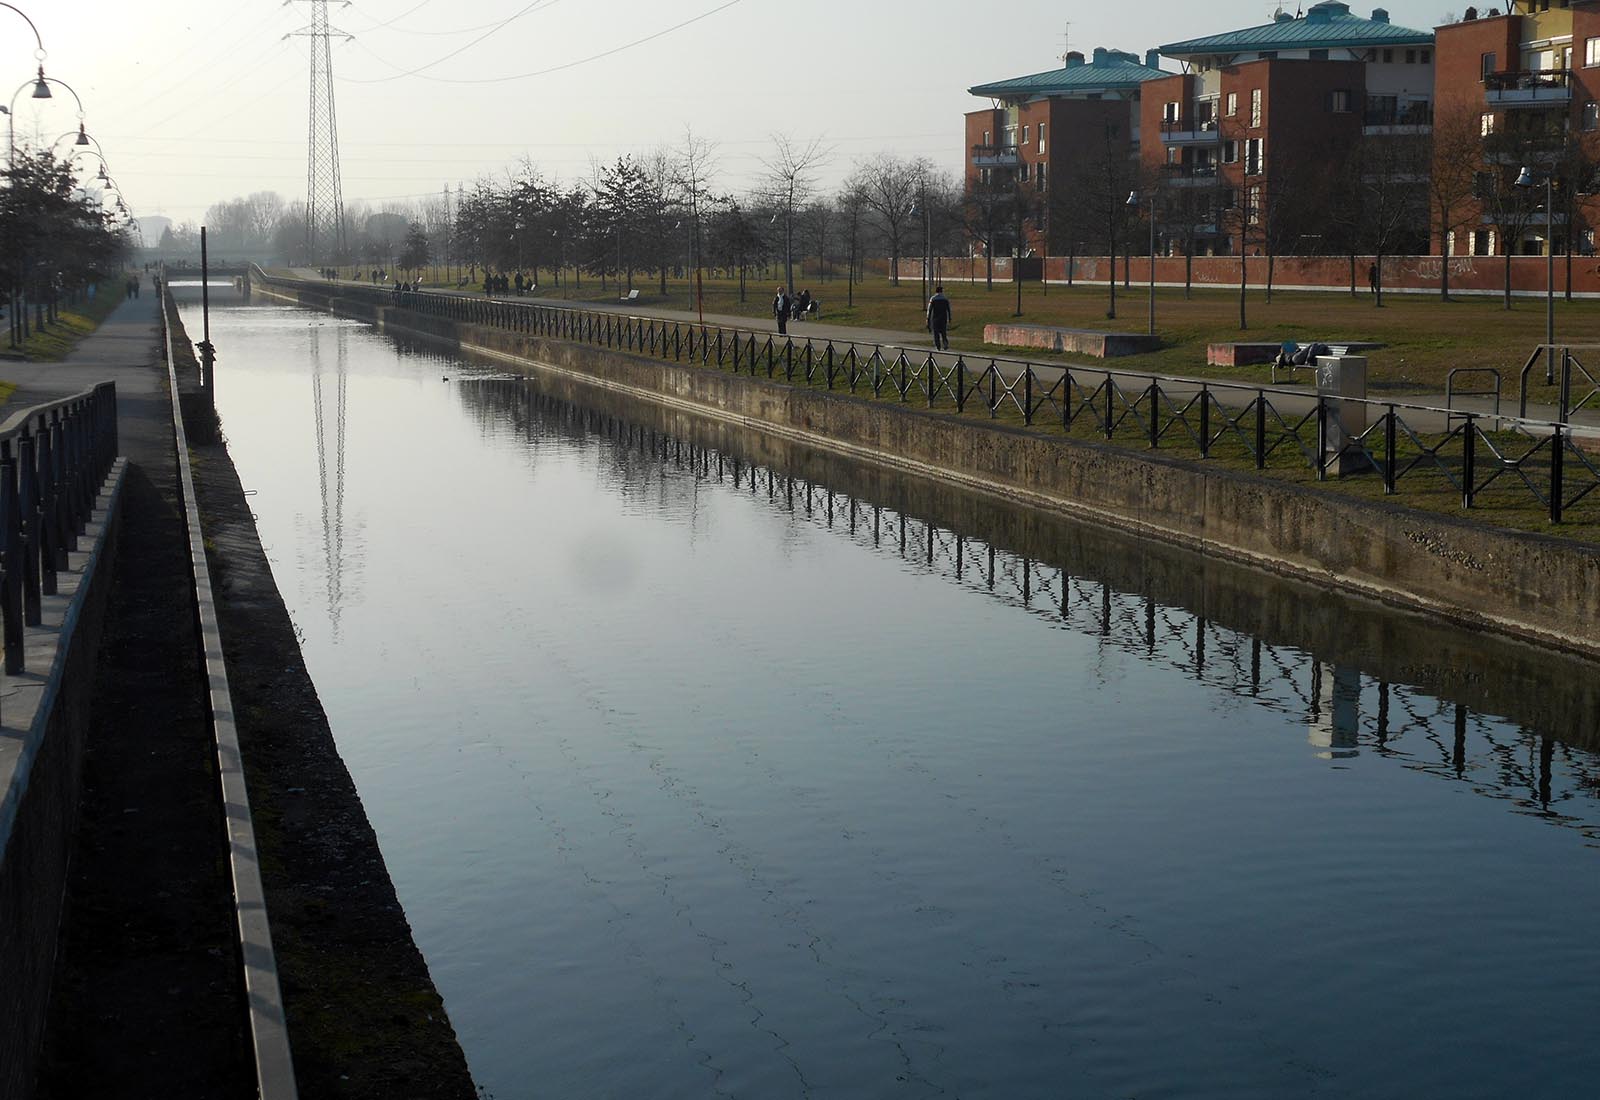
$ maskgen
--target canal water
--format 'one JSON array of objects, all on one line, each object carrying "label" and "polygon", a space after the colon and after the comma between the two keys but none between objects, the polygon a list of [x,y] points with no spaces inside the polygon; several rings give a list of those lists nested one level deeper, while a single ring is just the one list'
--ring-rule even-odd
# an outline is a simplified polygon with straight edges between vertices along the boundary
[{"label": "canal water", "polygon": [[253,305],[213,310],[221,419],[314,679],[478,1083],[492,1097],[1473,1097],[1593,1095],[1600,1060],[1589,1022],[1600,972],[1600,766],[1593,666],[708,424],[446,357],[323,314]]}]

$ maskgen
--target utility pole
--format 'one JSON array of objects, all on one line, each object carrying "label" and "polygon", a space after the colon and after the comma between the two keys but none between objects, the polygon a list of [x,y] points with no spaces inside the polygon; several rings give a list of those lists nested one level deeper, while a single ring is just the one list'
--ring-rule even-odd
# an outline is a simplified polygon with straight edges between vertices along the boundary
[{"label": "utility pole", "polygon": [[342,259],[347,249],[331,57],[331,39],[336,36],[348,42],[353,36],[329,26],[328,0],[294,0],[311,5],[311,24],[285,37],[305,37],[310,39],[310,83],[308,127],[306,237],[308,262],[320,263],[330,259]]}]

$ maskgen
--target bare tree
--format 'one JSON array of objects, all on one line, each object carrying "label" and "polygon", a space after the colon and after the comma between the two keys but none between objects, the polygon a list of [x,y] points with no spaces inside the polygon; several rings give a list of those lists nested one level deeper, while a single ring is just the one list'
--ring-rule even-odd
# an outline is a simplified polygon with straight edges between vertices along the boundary
[{"label": "bare tree", "polygon": [[891,284],[899,287],[899,262],[904,236],[909,226],[922,182],[931,170],[931,164],[923,158],[907,161],[886,153],[881,153],[857,165],[847,184],[847,190],[859,192],[863,203],[876,217],[889,245]]},{"label": "bare tree", "polygon": [[1465,226],[1477,209],[1473,199],[1478,173],[1482,165],[1482,115],[1475,105],[1463,100],[1440,104],[1436,110],[1432,134],[1431,162],[1428,189],[1432,227],[1439,237],[1441,254],[1440,291],[1442,300],[1449,300],[1449,279],[1452,239],[1455,231]]},{"label": "bare tree", "polygon": [[830,156],[830,151],[823,146],[820,139],[813,139],[805,145],[799,145],[787,135],[775,132],[772,136],[774,147],[773,156],[762,161],[765,172],[765,184],[784,221],[785,259],[785,285],[792,294],[794,287],[793,263],[794,227],[796,210],[810,200],[815,191],[818,172]]},{"label": "bare tree", "polygon": [[715,203],[711,188],[717,168],[717,148],[710,141],[695,136],[691,128],[686,126],[683,141],[679,148],[675,169],[675,181],[685,209],[691,221],[692,265],[694,273],[696,304],[703,318],[703,244],[705,223]]}]

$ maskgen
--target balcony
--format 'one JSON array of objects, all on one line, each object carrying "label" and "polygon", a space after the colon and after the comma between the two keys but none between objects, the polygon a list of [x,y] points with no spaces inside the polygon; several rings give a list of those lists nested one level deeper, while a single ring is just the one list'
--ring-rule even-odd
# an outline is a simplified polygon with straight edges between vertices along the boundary
[{"label": "balcony", "polygon": [[1169,146],[1200,145],[1211,145],[1219,143],[1221,138],[1220,128],[1216,119],[1178,118],[1162,120],[1162,141]]},{"label": "balcony", "polygon": [[1203,188],[1215,185],[1218,175],[1218,167],[1215,163],[1205,165],[1170,165],[1163,168],[1162,172],[1165,183],[1174,188]]},{"label": "balcony", "polygon": [[972,164],[976,167],[1016,167],[1021,163],[1018,146],[1012,145],[994,145],[973,145],[972,150]]},{"label": "balcony", "polygon": [[1363,120],[1364,134],[1371,135],[1425,134],[1431,130],[1433,118],[1433,108],[1430,102],[1419,101],[1415,102],[1367,109]]},{"label": "balcony", "polygon": [[1498,72],[1485,75],[1484,84],[1487,103],[1492,107],[1505,108],[1536,107],[1543,108],[1562,106],[1570,102],[1572,96],[1569,70],[1554,70],[1531,70]]}]

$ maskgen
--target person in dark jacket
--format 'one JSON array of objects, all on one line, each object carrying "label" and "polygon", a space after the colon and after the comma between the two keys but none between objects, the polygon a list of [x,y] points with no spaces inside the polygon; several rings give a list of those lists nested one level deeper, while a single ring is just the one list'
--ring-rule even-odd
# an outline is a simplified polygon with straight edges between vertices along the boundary
[{"label": "person in dark jacket", "polygon": [[788,293],[782,285],[777,288],[773,305],[773,309],[777,322],[778,333],[785,336],[787,329],[787,324],[792,308],[792,302]]},{"label": "person in dark jacket", "polygon": [[947,333],[953,315],[950,301],[945,295],[942,285],[937,285],[934,293],[927,304],[927,326],[933,336],[935,349],[948,350],[949,346]]}]

